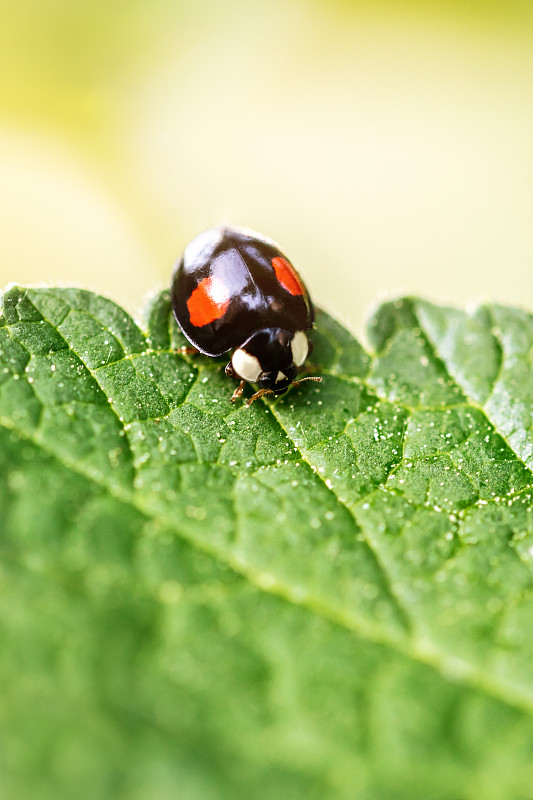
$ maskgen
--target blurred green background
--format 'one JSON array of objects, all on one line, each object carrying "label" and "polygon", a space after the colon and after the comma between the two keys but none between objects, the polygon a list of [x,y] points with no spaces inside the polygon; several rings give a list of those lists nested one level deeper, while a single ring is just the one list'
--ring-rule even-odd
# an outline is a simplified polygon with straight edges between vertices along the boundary
[{"label": "blurred green background", "polygon": [[190,237],[215,223],[226,222],[256,228],[278,240],[304,276],[316,300],[359,332],[370,306],[384,297],[405,291],[462,303],[482,297],[533,306],[533,5],[529,2],[343,2],[332,0],[250,2],[203,0],[120,0],[71,3],[64,0],[2,2],[0,37],[0,282],[78,284],[104,292],[134,311],[140,308],[148,290],[168,283],[173,263]]}]

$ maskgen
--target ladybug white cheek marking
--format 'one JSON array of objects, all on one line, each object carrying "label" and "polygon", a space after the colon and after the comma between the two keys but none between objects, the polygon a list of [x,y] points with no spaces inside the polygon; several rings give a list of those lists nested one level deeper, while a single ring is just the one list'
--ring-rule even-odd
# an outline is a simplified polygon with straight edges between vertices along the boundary
[{"label": "ladybug white cheek marking", "polygon": [[253,383],[257,382],[262,371],[260,364],[257,358],[253,356],[241,349],[237,349],[232,356],[232,365],[235,372],[244,380]]},{"label": "ladybug white cheek marking", "polygon": [[286,377],[283,372],[279,371],[278,372],[276,379],[276,383],[283,381]]},{"label": "ladybug white cheek marking", "polygon": [[307,356],[309,347],[307,337],[303,331],[297,331],[294,335],[291,344],[291,348],[294,362],[297,367],[301,366],[304,362]]}]

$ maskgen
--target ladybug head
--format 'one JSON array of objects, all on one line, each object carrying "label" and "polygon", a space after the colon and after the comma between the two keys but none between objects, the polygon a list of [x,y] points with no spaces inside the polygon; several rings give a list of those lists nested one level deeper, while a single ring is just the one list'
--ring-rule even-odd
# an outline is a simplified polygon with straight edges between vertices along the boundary
[{"label": "ladybug head", "polygon": [[303,331],[290,332],[280,328],[266,328],[255,333],[244,342],[233,354],[231,364],[232,370],[237,376],[246,381],[258,384],[261,389],[272,391],[275,395],[283,394],[295,379],[299,368],[305,361],[309,347],[307,337]]}]

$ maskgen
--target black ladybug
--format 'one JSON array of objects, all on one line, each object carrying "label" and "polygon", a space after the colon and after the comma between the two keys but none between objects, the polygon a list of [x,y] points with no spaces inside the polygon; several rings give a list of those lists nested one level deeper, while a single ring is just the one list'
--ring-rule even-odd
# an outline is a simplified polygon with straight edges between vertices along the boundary
[{"label": "black ladybug", "polygon": [[[225,374],[242,381],[231,397],[232,402],[241,395],[246,382],[257,383],[260,388],[247,403],[266,393],[281,394],[293,383],[309,352],[309,343],[305,332],[313,326],[314,310],[306,288],[294,267],[274,242],[259,234],[244,229],[221,227],[204,231],[189,243],[175,269],[171,290],[171,299],[174,315],[185,336],[197,350],[213,358],[234,349]],[[313,377],[300,380],[322,380]]]}]

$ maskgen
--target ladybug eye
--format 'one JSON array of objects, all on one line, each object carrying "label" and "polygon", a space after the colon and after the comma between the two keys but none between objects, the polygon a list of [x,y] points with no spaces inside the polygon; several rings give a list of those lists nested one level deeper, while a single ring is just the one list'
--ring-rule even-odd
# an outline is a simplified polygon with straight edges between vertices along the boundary
[{"label": "ladybug eye", "polygon": [[303,331],[297,331],[294,335],[291,344],[291,348],[294,362],[298,367],[303,364],[307,356],[309,347],[307,337]]},{"label": "ladybug eye", "polygon": [[234,370],[243,380],[254,383],[257,382],[262,371],[260,364],[257,358],[251,355],[242,349],[237,349],[234,353],[232,359],[232,365]]}]

